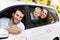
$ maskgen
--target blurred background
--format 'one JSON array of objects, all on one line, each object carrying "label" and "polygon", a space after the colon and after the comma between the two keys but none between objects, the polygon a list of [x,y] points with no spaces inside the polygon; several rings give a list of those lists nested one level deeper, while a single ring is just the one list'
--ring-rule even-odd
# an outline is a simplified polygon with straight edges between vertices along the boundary
[{"label": "blurred background", "polygon": [[60,12],[60,0],[21,0],[19,1],[29,2],[33,2],[38,4],[42,4],[48,6],[50,6],[56,9],[59,14]]},{"label": "blurred background", "polygon": [[33,2],[37,4],[43,4],[43,5],[52,7],[56,9],[59,14],[60,12],[60,0],[0,0],[1,1],[20,1],[27,2],[31,2],[32,3]]}]

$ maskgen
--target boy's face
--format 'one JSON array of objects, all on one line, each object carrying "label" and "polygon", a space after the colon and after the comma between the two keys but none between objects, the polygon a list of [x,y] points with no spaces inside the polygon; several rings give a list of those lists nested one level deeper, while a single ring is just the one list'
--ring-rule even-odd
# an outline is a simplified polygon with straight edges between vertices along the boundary
[{"label": "boy's face", "polygon": [[33,15],[36,19],[37,18],[40,16],[41,12],[41,10],[37,9],[35,10],[34,10]]},{"label": "boy's face", "polygon": [[17,10],[16,12],[12,14],[13,18],[12,17],[13,23],[15,23],[16,24],[20,22],[24,16],[24,14],[20,11]]}]

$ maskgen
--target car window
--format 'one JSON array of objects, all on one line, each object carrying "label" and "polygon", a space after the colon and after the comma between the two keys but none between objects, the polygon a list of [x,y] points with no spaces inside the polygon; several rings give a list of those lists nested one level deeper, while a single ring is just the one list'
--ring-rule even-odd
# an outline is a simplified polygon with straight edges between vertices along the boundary
[{"label": "car window", "polygon": [[[0,19],[3,18],[10,18],[8,19],[12,18],[12,14],[15,8],[16,9],[24,10],[24,12],[25,12],[25,9],[23,5],[13,5],[15,6],[11,6],[4,9],[0,11]],[[26,25],[25,26],[26,22],[26,14],[24,13],[25,15],[22,20],[22,21],[25,27]]]},{"label": "car window", "polygon": [[54,23],[59,21],[58,13],[56,12],[57,11],[51,8],[49,8],[47,9],[51,12],[50,13],[52,16],[54,20]]},{"label": "car window", "polygon": [[[33,27],[44,26],[44,25],[48,25],[49,24],[55,23],[59,21],[58,15],[57,15],[57,12],[54,9],[51,8],[43,7],[42,6],[29,6],[30,18],[31,20],[32,29]],[[45,9],[48,10],[48,13],[47,16],[45,15],[46,13],[44,10]],[[44,16],[46,16],[46,18],[43,18]],[[40,14],[39,13],[40,12]],[[41,11],[40,11],[41,10]],[[39,11],[39,12],[38,12]],[[45,14],[44,13],[45,13]],[[39,16],[40,15],[40,16]]]}]

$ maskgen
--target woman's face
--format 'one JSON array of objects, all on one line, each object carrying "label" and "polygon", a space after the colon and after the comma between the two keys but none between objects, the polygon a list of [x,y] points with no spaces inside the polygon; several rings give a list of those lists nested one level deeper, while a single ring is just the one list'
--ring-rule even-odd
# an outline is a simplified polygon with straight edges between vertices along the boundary
[{"label": "woman's face", "polygon": [[45,9],[43,9],[41,13],[41,16],[40,17],[44,19],[45,18],[47,17],[48,13],[49,12]]}]

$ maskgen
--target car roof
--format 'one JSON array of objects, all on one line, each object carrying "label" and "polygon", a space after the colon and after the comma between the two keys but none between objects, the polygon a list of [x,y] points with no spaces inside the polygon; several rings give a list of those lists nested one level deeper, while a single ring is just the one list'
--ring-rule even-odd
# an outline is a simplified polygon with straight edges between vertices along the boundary
[{"label": "car roof", "polygon": [[49,8],[56,10],[55,9],[49,6],[46,6],[41,4],[37,4],[32,2],[27,2],[17,1],[11,2],[13,1],[9,2],[0,2],[0,11],[6,8],[17,5],[28,5],[39,6]]}]

